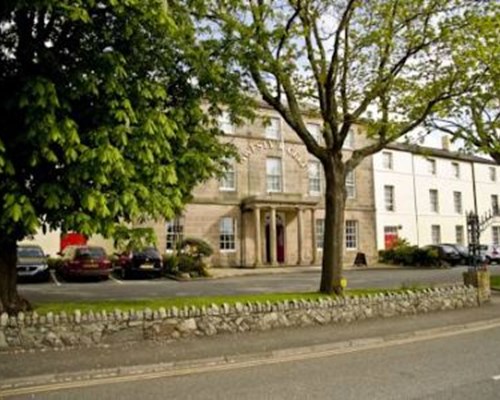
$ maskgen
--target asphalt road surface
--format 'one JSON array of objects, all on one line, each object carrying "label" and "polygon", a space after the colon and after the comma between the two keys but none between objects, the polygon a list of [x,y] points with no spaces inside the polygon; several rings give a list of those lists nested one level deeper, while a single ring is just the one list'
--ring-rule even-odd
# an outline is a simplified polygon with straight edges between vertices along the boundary
[{"label": "asphalt road surface", "polygon": [[[402,344],[388,344],[382,348],[363,350],[351,353],[322,356],[317,358],[296,360],[268,365],[264,362],[260,365],[242,367],[238,364],[225,371],[194,371],[184,376],[147,378],[136,377],[120,382],[83,386],[71,389],[49,391],[30,395],[32,399],[66,400],[81,399],[139,399],[143,400],[154,399],[259,400],[266,399],[281,400],[305,399],[384,400],[390,399],[463,400],[469,399],[498,400],[500,391],[500,328],[492,328],[484,331]],[[23,397],[8,397],[19,399]]]},{"label": "asphalt road surface", "polygon": [[[114,278],[104,282],[76,282],[52,281],[48,283],[41,283],[19,284],[19,292],[32,302],[126,299],[162,298],[167,297],[225,295],[278,292],[314,292],[318,290],[320,274],[317,270],[309,272],[245,276],[230,278],[186,281],[182,282],[165,279],[143,280],[130,280],[124,281]],[[437,285],[457,283],[463,283],[462,274],[468,267],[456,267],[451,269],[404,269],[382,270],[351,270],[344,273],[348,283],[348,288],[393,288],[410,287],[416,285]],[[500,273],[500,265],[490,266],[492,273]]]}]

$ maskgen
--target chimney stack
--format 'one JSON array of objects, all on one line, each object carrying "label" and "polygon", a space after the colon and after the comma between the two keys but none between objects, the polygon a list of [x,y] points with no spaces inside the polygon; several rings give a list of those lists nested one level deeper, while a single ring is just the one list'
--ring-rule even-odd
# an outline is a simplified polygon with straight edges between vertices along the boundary
[{"label": "chimney stack", "polygon": [[448,151],[450,151],[450,139],[448,135],[443,135],[441,138],[442,149]]}]

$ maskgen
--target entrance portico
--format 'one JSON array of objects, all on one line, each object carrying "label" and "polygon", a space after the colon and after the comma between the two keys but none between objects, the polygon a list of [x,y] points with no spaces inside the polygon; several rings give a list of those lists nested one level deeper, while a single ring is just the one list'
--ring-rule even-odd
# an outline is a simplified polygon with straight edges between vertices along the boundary
[{"label": "entrance portico", "polygon": [[[252,212],[252,229],[246,225],[247,232],[243,232],[243,236],[247,237],[252,234],[254,254],[252,258],[247,253],[244,257],[247,263],[253,258],[253,266],[257,267],[265,265],[275,266],[280,265],[298,265],[313,264],[317,263],[316,224],[316,209],[318,201],[314,199],[298,199],[289,195],[279,195],[271,194],[262,198],[256,197],[251,197],[244,200],[241,207],[243,212]],[[308,217],[310,218],[310,223],[305,224]]]}]

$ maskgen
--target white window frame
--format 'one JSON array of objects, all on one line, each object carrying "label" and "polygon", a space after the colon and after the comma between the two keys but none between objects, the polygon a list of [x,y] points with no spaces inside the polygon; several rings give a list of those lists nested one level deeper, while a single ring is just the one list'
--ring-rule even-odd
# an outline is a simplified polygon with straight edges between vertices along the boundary
[{"label": "white window frame", "polygon": [[457,162],[453,162],[451,163],[452,167],[453,177],[457,179],[461,178],[460,177],[460,164]]},{"label": "white window frame", "polygon": [[384,169],[393,170],[394,165],[393,164],[393,154],[394,153],[385,151],[383,152],[382,153],[382,161],[383,167]]},{"label": "white window frame", "polygon": [[355,170],[351,170],[346,174],[345,185],[346,190],[348,199],[352,199],[356,198],[356,177]]},{"label": "white window frame", "polygon": [[441,226],[436,224],[435,225],[431,225],[431,240],[432,244],[437,245],[441,243]]},{"label": "white window frame", "polygon": [[184,236],[184,217],[177,217],[172,220],[166,222],[166,227],[165,225],[166,233],[166,241],[165,248],[166,252],[172,252],[176,250],[176,245],[183,240]]},{"label": "white window frame", "polygon": [[308,191],[310,195],[318,195],[322,193],[323,189],[322,185],[321,172],[321,165],[319,161],[311,160],[313,161],[309,161],[308,178]]},{"label": "white window frame", "polygon": [[345,246],[346,250],[357,250],[358,248],[358,221],[356,220],[346,220],[345,223]]},{"label": "white window frame", "polygon": [[457,244],[464,245],[465,241],[465,230],[463,225],[456,225],[455,228],[455,241]]},{"label": "white window frame", "polygon": [[500,211],[499,206],[499,202],[498,195],[496,194],[492,194],[491,197],[491,206],[493,214],[494,216],[499,215]]},{"label": "white window frame", "polygon": [[324,244],[325,219],[321,218],[317,218],[319,219],[316,219],[316,226],[315,224],[316,232],[315,231],[316,246],[317,250],[323,250]]},{"label": "white window frame", "polygon": [[[223,253],[226,252],[236,252],[236,220],[232,217],[222,217],[219,221],[219,251]],[[228,227],[230,227],[230,230],[224,230]]]},{"label": "white window frame", "polygon": [[430,189],[429,191],[430,211],[433,213],[439,213],[439,191],[436,189]]},{"label": "white window frame", "polygon": [[437,163],[435,159],[427,159],[428,166],[428,170],[429,174],[434,175],[438,174],[437,173]]},{"label": "white window frame", "polygon": [[269,121],[267,125],[266,123],[265,130],[265,136],[267,139],[276,140],[281,140],[282,138],[282,128],[281,119],[278,117],[269,117]]},{"label": "white window frame", "polygon": [[343,146],[344,149],[350,149],[350,150],[355,148],[355,137],[356,129],[355,127],[351,127],[348,132],[344,141],[344,145]]},{"label": "white window frame", "polygon": [[497,181],[497,174],[496,167],[489,167],[489,173],[490,181],[495,182]]},{"label": "white window frame", "polygon": [[[266,191],[269,193],[279,193],[283,192],[283,170],[282,159],[278,157],[266,157]],[[279,170],[279,174],[270,173],[271,165],[270,163],[278,160]],[[276,186],[276,182],[278,183]]]},{"label": "white window frame", "polygon": [[221,115],[220,115],[218,119],[219,129],[223,131],[225,134],[229,134],[231,135],[235,133],[235,128],[231,120],[230,115],[227,111],[223,111]]},{"label": "white window frame", "polygon": [[495,225],[493,226],[492,227],[492,244],[497,246],[500,245],[500,226],[496,225]]},{"label": "white window frame", "polygon": [[384,207],[385,211],[394,212],[395,210],[395,189],[393,185],[384,185]]},{"label": "white window frame", "polygon": [[454,209],[455,213],[460,214],[462,214],[463,210],[462,192],[456,191],[454,191],[453,194],[453,199]]},{"label": "white window frame", "polygon": [[219,190],[222,191],[235,191],[236,189],[236,166],[234,160],[229,160],[228,163],[228,168],[224,171],[224,175],[220,178],[219,183]]}]

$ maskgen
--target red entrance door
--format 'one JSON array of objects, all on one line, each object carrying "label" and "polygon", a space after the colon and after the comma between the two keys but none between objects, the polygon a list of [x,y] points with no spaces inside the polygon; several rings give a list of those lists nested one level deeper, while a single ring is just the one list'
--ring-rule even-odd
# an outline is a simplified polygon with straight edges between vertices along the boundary
[{"label": "red entrance door", "polygon": [[[281,215],[276,215],[276,261],[279,263],[285,263],[285,231],[283,219]],[[270,218],[269,213],[266,217],[265,227],[266,247],[266,259],[267,263],[271,263],[271,252],[270,223]]]}]

